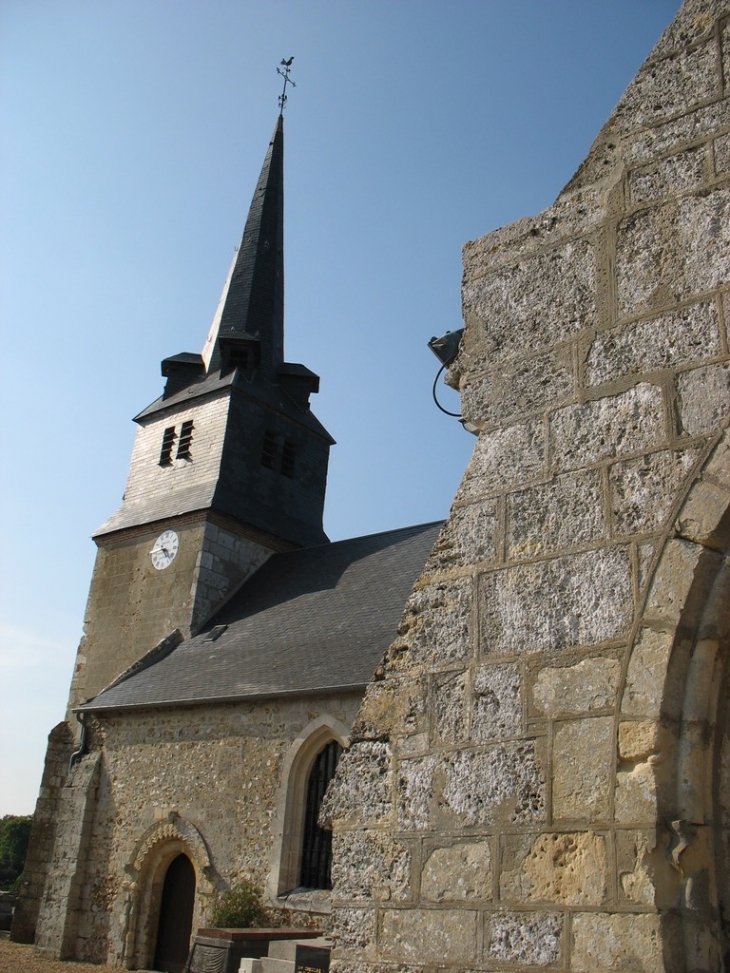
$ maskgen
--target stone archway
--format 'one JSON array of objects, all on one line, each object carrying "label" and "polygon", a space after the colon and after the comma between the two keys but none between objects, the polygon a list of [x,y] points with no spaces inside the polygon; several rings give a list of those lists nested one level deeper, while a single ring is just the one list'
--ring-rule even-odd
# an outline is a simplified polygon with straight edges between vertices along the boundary
[{"label": "stone archway", "polygon": [[174,812],[148,829],[137,844],[126,870],[128,877],[125,887],[124,914],[122,918],[124,941],[123,965],[128,969],[153,967],[165,878],[172,863],[182,854],[188,859],[194,872],[195,896],[191,925],[193,929],[202,923],[214,893],[214,871],[209,851],[204,839],[196,827]]},{"label": "stone archway", "polygon": [[635,901],[656,907],[661,917],[661,937],[666,969],[675,969],[681,953],[687,971],[715,971],[730,969],[730,712],[728,701],[730,665],[730,479],[728,475],[728,432],[722,434],[680,506],[672,529],[657,556],[638,623],[621,696],[617,746],[618,758],[614,803],[617,835],[628,826],[631,789],[644,821],[654,820],[655,842],[638,850],[633,871],[619,871],[619,883],[636,893]]}]

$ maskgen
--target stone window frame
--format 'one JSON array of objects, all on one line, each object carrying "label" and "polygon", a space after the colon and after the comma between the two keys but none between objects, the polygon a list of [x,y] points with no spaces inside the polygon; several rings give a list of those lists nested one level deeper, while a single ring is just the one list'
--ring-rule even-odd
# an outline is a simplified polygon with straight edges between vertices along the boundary
[{"label": "stone window frame", "polygon": [[[307,724],[292,743],[283,763],[281,781],[277,797],[267,894],[271,904],[296,909],[299,904],[287,895],[299,886],[308,778],[311,768],[322,749],[334,739],[346,750],[349,745],[349,728],[329,714],[324,714]],[[327,890],[315,890],[304,893],[307,901],[301,903],[301,909],[313,908],[312,897],[330,898]]]}]

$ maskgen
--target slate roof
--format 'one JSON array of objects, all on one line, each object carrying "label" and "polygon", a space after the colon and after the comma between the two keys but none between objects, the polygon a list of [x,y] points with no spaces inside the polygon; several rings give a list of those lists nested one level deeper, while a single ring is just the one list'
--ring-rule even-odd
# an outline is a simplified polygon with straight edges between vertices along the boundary
[{"label": "slate roof", "polygon": [[[441,521],[274,555],[237,592],[198,636],[182,643],[150,666],[127,676],[80,709],[95,710],[179,705],[364,688],[393,638],[409,594],[435,542]],[[213,627],[228,626],[216,640],[208,638]]]}]

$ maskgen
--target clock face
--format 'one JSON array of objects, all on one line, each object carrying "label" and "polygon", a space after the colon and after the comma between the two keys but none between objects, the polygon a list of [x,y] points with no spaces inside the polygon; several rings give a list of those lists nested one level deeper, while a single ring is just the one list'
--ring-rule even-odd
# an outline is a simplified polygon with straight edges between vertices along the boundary
[{"label": "clock face", "polygon": [[166,530],[160,534],[156,540],[150,553],[150,555],[154,568],[158,570],[163,570],[171,564],[177,553],[179,545],[179,538],[176,532],[172,530]]}]

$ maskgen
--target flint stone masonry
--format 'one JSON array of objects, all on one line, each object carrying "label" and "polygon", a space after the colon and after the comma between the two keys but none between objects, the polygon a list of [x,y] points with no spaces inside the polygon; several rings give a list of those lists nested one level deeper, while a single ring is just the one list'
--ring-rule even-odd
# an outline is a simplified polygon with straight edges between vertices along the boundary
[{"label": "flint stone masonry", "polygon": [[[730,546],[730,360],[727,335],[730,292],[730,0],[687,0],[613,112],[585,161],[551,208],[464,245],[462,294],[465,331],[448,383],[460,390],[463,415],[480,433],[441,536],[355,723],[350,763],[341,765],[333,827],[345,858],[333,891],[337,973],[400,973],[404,970],[533,971],[544,968],[575,973],[717,973],[730,950],[730,935],[717,917],[730,911],[727,887],[730,758],[721,693],[730,666],[729,582],[723,561]],[[377,899],[354,933],[336,933],[340,911],[352,926],[355,853],[368,829],[367,764],[374,743],[389,752],[381,773],[393,802],[377,820],[377,829],[410,851],[409,899]]]}]

